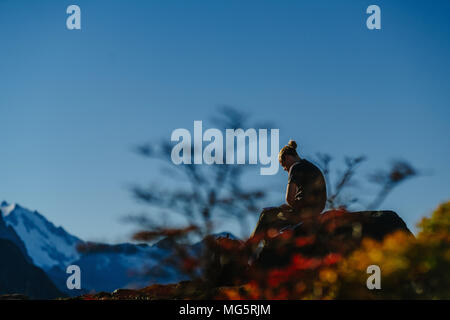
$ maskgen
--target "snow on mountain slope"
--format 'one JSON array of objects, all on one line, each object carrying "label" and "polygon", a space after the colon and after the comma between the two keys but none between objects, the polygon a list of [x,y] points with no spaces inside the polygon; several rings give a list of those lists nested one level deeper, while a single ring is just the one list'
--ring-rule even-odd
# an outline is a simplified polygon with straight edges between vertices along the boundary
[{"label": "snow on mountain slope", "polygon": [[64,269],[80,256],[76,249],[77,244],[81,242],[81,240],[65,231],[62,227],[57,227],[36,211],[32,211],[15,204],[9,204],[2,201],[0,208],[3,214],[5,223],[13,228],[25,244],[28,253],[35,265],[47,269],[57,266]]},{"label": "snow on mountain slope", "polygon": [[27,251],[26,247],[24,243],[15,231],[11,226],[7,225],[3,218],[3,213],[1,209],[0,210],[0,239],[8,240],[15,244],[19,249],[22,253],[26,261],[30,263],[32,262],[32,260]]},{"label": "snow on mountain slope", "polygon": [[0,206],[0,210],[1,210],[4,216],[6,216],[10,214],[15,208],[16,205],[14,204],[8,204],[7,202],[3,201]]}]

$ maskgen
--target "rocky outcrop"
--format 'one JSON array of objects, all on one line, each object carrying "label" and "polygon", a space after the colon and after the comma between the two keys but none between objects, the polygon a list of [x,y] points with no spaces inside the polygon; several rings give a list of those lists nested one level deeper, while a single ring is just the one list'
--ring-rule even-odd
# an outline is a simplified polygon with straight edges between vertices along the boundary
[{"label": "rocky outcrop", "polygon": [[[292,230],[273,238],[263,249],[257,261],[258,266],[264,268],[280,267],[288,264],[293,254],[300,253],[305,256],[316,257],[324,256],[330,253],[337,253],[345,255],[358,248],[363,238],[369,238],[380,241],[389,234],[399,230],[413,236],[404,221],[394,211],[372,211],[350,212],[343,210],[332,210],[326,212],[321,215],[317,222],[311,224],[307,224],[300,225]],[[299,239],[304,242],[299,246]]]},{"label": "rocky outcrop", "polygon": [[211,251],[207,279],[217,287],[247,282],[257,272],[264,272],[271,269],[287,267],[292,262],[292,257],[299,254],[305,257],[316,258],[320,259],[330,254],[338,254],[343,257],[349,254],[359,247],[363,238],[369,238],[379,241],[383,240],[387,235],[399,230],[413,237],[403,220],[394,211],[372,211],[350,212],[342,210],[331,210],[321,215],[318,219],[307,221],[291,229],[287,229],[277,235],[266,237],[265,244],[259,254],[255,255],[256,245],[259,241],[257,236],[246,243],[232,239],[221,238],[210,245]]}]

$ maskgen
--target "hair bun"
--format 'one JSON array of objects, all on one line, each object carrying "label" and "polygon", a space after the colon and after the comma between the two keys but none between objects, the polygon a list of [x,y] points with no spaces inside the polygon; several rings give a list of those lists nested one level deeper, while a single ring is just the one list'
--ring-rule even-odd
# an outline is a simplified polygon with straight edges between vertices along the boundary
[{"label": "hair bun", "polygon": [[293,140],[291,140],[288,142],[288,146],[294,149],[295,151],[297,147],[297,143]]}]

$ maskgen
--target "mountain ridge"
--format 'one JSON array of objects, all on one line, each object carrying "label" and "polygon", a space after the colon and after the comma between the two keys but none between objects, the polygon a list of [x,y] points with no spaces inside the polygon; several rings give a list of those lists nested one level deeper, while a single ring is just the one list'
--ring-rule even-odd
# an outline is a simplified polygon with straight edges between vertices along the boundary
[{"label": "mountain ridge", "polygon": [[69,233],[62,227],[57,227],[36,210],[34,211],[27,209],[17,204],[10,205],[4,200],[0,207],[0,211],[8,213],[3,216],[6,225],[12,227],[25,244],[28,253],[35,265],[44,269],[48,269],[57,266],[64,268],[72,261],[80,257],[75,247],[83,241]]},{"label": "mountain ridge", "polygon": [[2,210],[0,210],[0,294],[14,294],[19,293],[35,299],[50,299],[65,296],[49,278],[45,271],[33,264],[31,257],[28,254],[25,244],[12,227],[7,225],[4,220]]},{"label": "mountain ridge", "polygon": [[[31,261],[38,267],[42,268],[60,291],[72,296],[89,292],[112,291],[118,288],[130,288],[145,287],[152,283],[163,284],[187,280],[186,276],[181,274],[171,266],[165,265],[161,262],[173,254],[173,250],[163,239],[151,245],[140,243],[132,243],[108,244],[84,241],[68,232],[62,227],[57,227],[36,210],[29,210],[17,204],[9,204],[4,200],[0,206],[0,211],[6,212],[3,230],[9,230],[8,234],[16,234],[15,238],[18,244],[22,243],[23,251],[28,252]],[[67,275],[66,270],[69,265],[78,265],[82,273],[82,291],[76,290],[68,290],[66,286]],[[201,250],[202,240],[191,245],[191,250]],[[214,236],[237,238],[230,233],[224,232]]]}]

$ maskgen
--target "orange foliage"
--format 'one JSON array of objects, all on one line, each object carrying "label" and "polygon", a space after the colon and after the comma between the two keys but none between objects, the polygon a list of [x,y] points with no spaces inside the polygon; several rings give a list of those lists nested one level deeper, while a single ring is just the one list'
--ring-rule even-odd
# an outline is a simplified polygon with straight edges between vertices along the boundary
[{"label": "orange foliage", "polygon": [[[420,230],[416,238],[399,231],[388,235],[380,242],[367,238],[363,239],[359,247],[348,254],[342,254],[338,252],[332,252],[320,257],[311,257],[300,254],[293,255],[288,266],[281,268],[275,268],[264,272],[254,270],[252,279],[245,285],[238,287],[230,287],[223,291],[225,297],[229,299],[450,299],[450,202],[442,204],[429,218],[424,218],[418,226]],[[371,265],[378,265],[381,270],[381,290],[369,290],[365,284],[369,275],[366,268]],[[293,238],[295,246],[300,247],[313,244],[316,239],[312,236]]]}]

